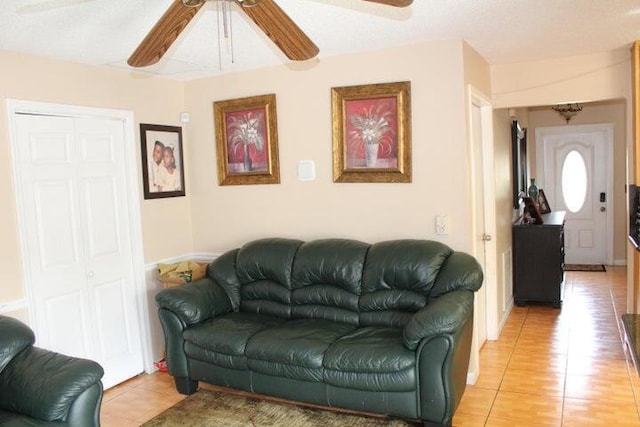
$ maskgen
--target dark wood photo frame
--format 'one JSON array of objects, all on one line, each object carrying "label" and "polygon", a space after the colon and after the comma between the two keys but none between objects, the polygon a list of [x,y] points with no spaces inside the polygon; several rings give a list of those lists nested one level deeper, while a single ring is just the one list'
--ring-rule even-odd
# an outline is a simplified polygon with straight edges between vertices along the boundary
[{"label": "dark wood photo frame", "polygon": [[144,199],[152,199],[185,196],[185,188],[182,135],[181,127],[150,124],[140,124],[141,140],[141,151]]},{"label": "dark wood photo frame", "polygon": [[539,208],[541,214],[546,214],[551,212],[551,209],[543,189],[539,189],[538,191],[538,195],[537,200]]}]

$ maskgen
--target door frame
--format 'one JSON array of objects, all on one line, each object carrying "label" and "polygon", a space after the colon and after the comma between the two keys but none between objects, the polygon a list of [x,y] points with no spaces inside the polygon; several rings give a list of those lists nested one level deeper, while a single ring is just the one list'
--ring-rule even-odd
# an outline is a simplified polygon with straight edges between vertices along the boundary
[{"label": "door frame", "polygon": [[[472,250],[473,255],[478,257],[480,253],[478,238],[479,234],[487,234],[493,236],[492,240],[484,242],[484,275],[485,305],[481,310],[485,313],[478,313],[482,318],[478,317],[478,322],[484,322],[486,326],[486,340],[496,340],[499,334],[498,313],[497,272],[496,222],[495,197],[495,172],[493,126],[493,107],[489,98],[473,86],[468,84],[468,135],[470,170],[469,177],[471,192],[471,218],[475,218],[478,209],[484,209],[485,230],[477,230],[475,221],[471,220]],[[483,184],[484,198],[487,202],[480,206],[476,206],[476,199],[475,195],[479,188],[474,182],[475,173],[477,166],[473,148],[475,143],[480,143],[483,168]],[[473,105],[480,107],[480,116],[482,136],[480,141],[475,141],[473,129]],[[472,358],[476,358],[479,367],[479,358],[480,344],[474,339]],[[476,378],[468,378],[468,382],[474,383],[480,371],[470,372],[470,376],[476,376]]]},{"label": "door frame", "polygon": [[145,277],[139,189],[134,115],[132,111],[79,106],[12,99],[7,99],[6,103],[8,117],[9,141],[11,156],[10,163],[12,183],[15,198],[19,246],[29,322],[36,334],[42,330],[33,313],[35,302],[32,279],[29,269],[24,261],[28,258],[26,226],[22,213],[25,205],[24,185],[21,181],[17,166],[18,160],[17,115],[33,115],[78,118],[87,118],[122,121],[124,133],[125,169],[126,177],[128,214],[130,219],[132,262],[138,322],[140,326],[140,336],[144,370],[148,373],[153,372],[153,362],[151,354],[151,343],[149,322],[145,315],[148,311]]},{"label": "door frame", "polygon": [[538,186],[544,188],[546,184],[544,178],[546,175],[544,160],[544,137],[554,135],[564,135],[576,133],[602,131],[604,131],[607,157],[606,171],[605,175],[606,179],[606,190],[608,195],[606,203],[607,217],[605,228],[606,240],[606,265],[615,265],[614,252],[614,218],[615,214],[614,209],[615,204],[613,200],[614,196],[614,127],[614,123],[599,123],[601,124],[575,125],[540,127],[535,128],[536,166],[536,170]]}]

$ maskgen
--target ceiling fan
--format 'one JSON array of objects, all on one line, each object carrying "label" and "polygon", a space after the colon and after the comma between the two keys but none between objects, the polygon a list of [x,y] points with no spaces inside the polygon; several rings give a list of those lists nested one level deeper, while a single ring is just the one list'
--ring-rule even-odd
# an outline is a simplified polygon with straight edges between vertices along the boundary
[{"label": "ceiling fan", "polygon": [[[310,59],[318,55],[319,49],[288,15],[272,0],[222,0],[235,2],[279,48],[289,59],[297,61]],[[128,60],[128,64],[133,67],[144,67],[152,65],[158,62],[187,25],[205,3],[213,0],[174,0],[174,2],[150,31]],[[405,7],[411,5],[414,0],[361,0],[397,7]]]}]

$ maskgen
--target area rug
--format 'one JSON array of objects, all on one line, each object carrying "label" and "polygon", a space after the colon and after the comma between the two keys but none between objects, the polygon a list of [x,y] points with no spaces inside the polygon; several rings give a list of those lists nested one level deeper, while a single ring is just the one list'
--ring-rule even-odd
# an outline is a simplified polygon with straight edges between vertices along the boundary
[{"label": "area rug", "polygon": [[269,401],[249,397],[233,395],[216,391],[202,389],[157,416],[143,425],[143,427],[175,426],[184,427],[360,427],[381,426],[400,427],[413,426],[414,424],[398,420],[383,419],[336,412]]},{"label": "area rug", "polygon": [[599,272],[606,272],[606,267],[601,264],[593,264],[595,265],[587,264],[564,264],[564,271],[576,271]]}]

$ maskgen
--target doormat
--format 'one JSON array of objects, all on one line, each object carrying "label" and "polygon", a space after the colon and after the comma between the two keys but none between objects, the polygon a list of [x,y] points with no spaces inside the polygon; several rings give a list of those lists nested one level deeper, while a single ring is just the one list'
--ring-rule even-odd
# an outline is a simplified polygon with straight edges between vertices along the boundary
[{"label": "doormat", "polygon": [[188,427],[293,427],[367,427],[380,426],[405,427],[415,425],[405,421],[356,415],[352,413],[344,413],[307,407],[303,407],[245,396],[241,396],[201,389],[144,424],[143,427],[167,427],[171,426]]},{"label": "doormat", "polygon": [[564,271],[577,271],[598,272],[606,272],[606,268],[603,264],[565,264],[564,267]]}]

